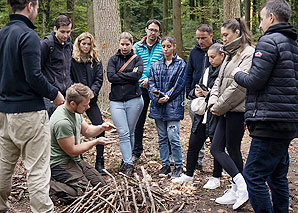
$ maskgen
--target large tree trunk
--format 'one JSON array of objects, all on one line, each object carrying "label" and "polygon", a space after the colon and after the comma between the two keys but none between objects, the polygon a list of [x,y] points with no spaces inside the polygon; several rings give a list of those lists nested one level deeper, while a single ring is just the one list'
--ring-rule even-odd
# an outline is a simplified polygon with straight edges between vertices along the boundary
[{"label": "large tree trunk", "polygon": [[223,0],[223,5],[224,17],[224,21],[225,21],[231,18],[240,18],[240,0]]},{"label": "large tree trunk", "polygon": [[181,17],[181,1],[179,0],[173,0],[173,27],[174,35],[176,39],[177,45],[177,54],[182,58],[184,58],[183,45],[182,34]]},{"label": "large tree trunk", "polygon": [[245,18],[247,25],[249,28],[250,30],[250,18],[251,4],[251,0],[245,0]]},{"label": "large tree trunk", "polygon": [[71,19],[72,23],[72,27],[74,28],[74,22],[75,24],[74,19],[75,19],[74,16],[74,10],[75,0],[67,0],[67,16]]},{"label": "large tree trunk", "polygon": [[93,2],[95,38],[97,40],[101,59],[103,64],[104,76],[103,86],[102,87],[99,94],[99,105],[102,111],[106,111],[109,107],[109,100],[108,95],[110,91],[110,84],[107,79],[106,70],[109,58],[116,53],[118,47],[119,41],[118,43],[121,28],[119,12],[119,6],[117,0],[97,0]]},{"label": "large tree trunk", "polygon": [[94,19],[93,4],[93,0],[87,0],[87,16],[88,28],[88,32],[89,32],[93,35],[95,34],[94,27]]},{"label": "large tree trunk", "polygon": [[168,27],[169,11],[169,4],[168,0],[163,0],[163,17],[162,30],[163,36],[167,35],[168,33]]},{"label": "large tree trunk", "polygon": [[40,0],[39,3],[40,7],[40,11],[41,11],[39,14],[40,21],[42,28],[42,34],[45,35],[47,34],[49,30],[51,31],[49,24],[50,26],[50,4],[51,0]]}]

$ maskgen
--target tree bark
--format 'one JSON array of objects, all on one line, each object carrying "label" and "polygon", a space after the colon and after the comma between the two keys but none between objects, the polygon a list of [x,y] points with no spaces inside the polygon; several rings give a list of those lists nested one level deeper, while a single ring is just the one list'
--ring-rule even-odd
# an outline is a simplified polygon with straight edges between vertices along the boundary
[{"label": "tree bark", "polygon": [[74,14],[74,10],[75,0],[67,0],[67,16],[71,19],[72,23],[72,28],[74,28],[74,22],[75,24],[74,19],[75,19]]},{"label": "tree bark", "polygon": [[250,30],[250,18],[251,4],[251,0],[245,0],[245,18],[247,25],[249,28]]},{"label": "tree bark", "polygon": [[169,7],[168,9],[169,4],[168,0],[163,0],[163,19],[162,28],[162,32],[164,36],[168,34],[168,27],[169,11]]},{"label": "tree bark", "polygon": [[177,50],[177,54],[182,58],[184,58],[183,45],[182,34],[181,17],[181,1],[179,0],[173,0],[173,27],[174,35],[176,39],[177,45],[176,43]]},{"label": "tree bark", "polygon": [[88,32],[92,34],[93,35],[95,34],[94,25],[94,17],[93,4],[93,0],[87,0],[87,16],[88,28]]},{"label": "tree bark", "polygon": [[223,1],[224,21],[225,21],[231,18],[240,18],[240,0],[223,0]]},{"label": "tree bark", "polygon": [[104,76],[103,85],[100,91],[98,100],[101,110],[106,111],[109,107],[109,100],[108,95],[110,91],[110,84],[107,79],[106,68],[109,60],[111,56],[115,54],[118,48],[118,42],[121,29],[119,10],[119,6],[117,0],[97,0],[93,2],[94,20],[95,38],[98,44],[100,55],[103,65]]}]

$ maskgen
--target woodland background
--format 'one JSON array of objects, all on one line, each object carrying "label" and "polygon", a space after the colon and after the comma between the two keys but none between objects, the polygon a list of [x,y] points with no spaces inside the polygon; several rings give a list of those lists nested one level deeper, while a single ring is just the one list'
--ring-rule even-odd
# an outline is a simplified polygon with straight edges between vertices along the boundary
[{"label": "woodland background", "polygon": [[[206,23],[212,26],[214,30],[214,37],[220,40],[220,27],[224,20],[234,17],[241,17],[246,19],[254,39],[256,42],[261,33],[258,28],[259,24],[259,11],[265,0],[161,0],[39,0],[39,11],[37,20],[35,20],[36,30],[42,40],[52,30],[54,22],[57,17],[62,14],[69,16],[73,21],[73,28],[71,36],[73,41],[77,36],[83,32],[88,31],[95,35],[99,49],[104,68],[106,67],[108,59],[114,54],[118,48],[118,39],[121,32],[126,31],[130,32],[134,37],[135,42],[139,40],[145,35],[144,27],[147,20],[154,18],[160,20],[162,24],[162,31],[161,35],[174,35],[177,41],[177,49],[178,55],[186,60],[190,51],[196,43],[195,32],[198,25],[202,23]],[[99,96],[100,107],[104,111],[108,109],[108,95],[110,86],[106,79],[105,75],[104,83]],[[6,4],[6,0],[0,0],[0,28],[8,22],[9,8]],[[298,30],[298,0],[289,0],[292,10],[292,16],[290,21]]]}]

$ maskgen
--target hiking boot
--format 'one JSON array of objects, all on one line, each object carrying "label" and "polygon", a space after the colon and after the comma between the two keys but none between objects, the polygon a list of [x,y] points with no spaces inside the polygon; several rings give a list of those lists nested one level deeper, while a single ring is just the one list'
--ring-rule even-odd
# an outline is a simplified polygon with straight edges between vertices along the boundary
[{"label": "hiking boot", "polygon": [[197,162],[195,166],[195,169],[201,171],[203,171],[203,167],[202,164],[200,164]]},{"label": "hiking boot", "polygon": [[171,169],[169,165],[162,165],[164,166],[160,169],[159,173],[159,177],[168,177],[166,176],[170,175],[171,171]]},{"label": "hiking boot", "polygon": [[121,162],[120,168],[119,166],[118,172],[122,172],[123,173],[125,169],[126,164],[125,164],[123,160]]},{"label": "hiking boot", "polygon": [[123,172],[124,174],[130,177],[132,177],[134,172],[134,166],[130,164],[126,164]]},{"label": "hiking boot", "polygon": [[222,197],[216,198],[215,202],[221,204],[234,204],[236,203],[237,195],[236,197],[236,193],[232,188],[227,190],[226,190],[224,195]]},{"label": "hiking boot", "polygon": [[171,176],[173,178],[179,178],[183,173],[183,168],[181,167],[175,167]]},{"label": "hiking boot", "polygon": [[203,188],[208,189],[215,189],[219,187],[220,187],[220,178],[213,177],[209,177],[208,180],[208,181],[203,187]]},{"label": "hiking boot", "polygon": [[173,184],[174,183],[178,183],[182,185],[183,183],[192,182],[193,182],[193,177],[189,176],[185,174],[181,174],[181,176],[177,178],[172,179]]},{"label": "hiking boot", "polygon": [[103,156],[96,156],[96,158],[95,169],[101,174],[106,174],[103,172],[104,166],[104,160]]}]

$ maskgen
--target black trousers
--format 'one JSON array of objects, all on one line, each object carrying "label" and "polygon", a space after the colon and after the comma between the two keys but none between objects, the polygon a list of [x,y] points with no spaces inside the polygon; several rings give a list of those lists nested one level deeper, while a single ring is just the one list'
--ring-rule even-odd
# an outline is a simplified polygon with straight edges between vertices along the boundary
[{"label": "black trousers", "polygon": [[132,154],[137,157],[140,157],[143,151],[143,141],[144,125],[146,120],[148,108],[149,107],[150,99],[149,94],[147,89],[143,88],[141,88],[142,91],[142,95],[144,102],[143,110],[142,111],[137,122],[135,130],[135,142]]},{"label": "black trousers", "polygon": [[[197,128],[195,132],[191,132],[190,138],[189,141],[189,145],[187,153],[186,175],[191,176],[193,176],[199,153],[199,152],[203,146],[207,138],[206,133],[206,125],[201,123],[200,123]],[[221,177],[222,169],[221,165],[214,159],[213,177]],[[212,143],[213,138],[210,138],[210,139]]]},{"label": "black trousers", "polygon": [[[102,116],[99,108],[96,102],[94,101],[93,103],[93,101],[89,103],[90,107],[87,111],[86,109],[86,113],[92,124],[93,125],[101,125],[103,122]],[[103,158],[104,146],[99,144],[97,145],[96,146],[97,154],[96,158],[97,160],[95,161],[101,160],[103,165]],[[104,132],[97,136],[98,137],[104,137]]]},{"label": "black trousers", "polygon": [[[240,112],[229,112],[224,116],[220,116],[215,132],[212,143],[211,148],[211,153],[214,157],[231,177],[235,177],[238,173],[242,173],[243,169],[243,163],[241,151],[241,144],[242,138],[244,134],[244,113]],[[228,154],[224,151],[226,147]]]}]

